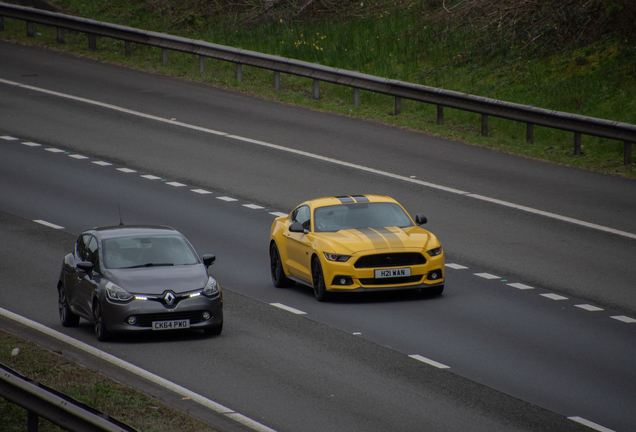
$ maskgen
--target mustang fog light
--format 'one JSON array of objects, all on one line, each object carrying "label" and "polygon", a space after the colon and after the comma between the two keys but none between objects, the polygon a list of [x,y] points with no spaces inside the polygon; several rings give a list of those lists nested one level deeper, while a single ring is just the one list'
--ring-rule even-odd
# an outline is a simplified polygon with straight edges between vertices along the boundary
[{"label": "mustang fog light", "polygon": [[335,276],[333,280],[332,285],[341,285],[343,286],[348,285],[352,285],[353,283],[352,278],[349,276]]},{"label": "mustang fog light", "polygon": [[430,272],[429,272],[427,276],[427,280],[435,280],[440,279],[442,278],[442,274],[441,270],[434,270]]},{"label": "mustang fog light", "polygon": [[129,316],[127,320],[128,324],[133,325],[135,325],[137,322],[137,318],[134,316]]},{"label": "mustang fog light", "polygon": [[203,312],[202,316],[204,320],[208,320],[212,317],[211,316],[210,312],[206,311],[204,312]]}]

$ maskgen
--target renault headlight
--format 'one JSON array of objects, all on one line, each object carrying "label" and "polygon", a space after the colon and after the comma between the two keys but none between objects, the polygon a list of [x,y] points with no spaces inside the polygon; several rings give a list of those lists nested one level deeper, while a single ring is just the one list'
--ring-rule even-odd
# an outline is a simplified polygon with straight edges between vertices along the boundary
[{"label": "renault headlight", "polygon": [[218,294],[219,292],[219,287],[217,282],[215,278],[209,275],[208,280],[208,281],[205,287],[202,292],[204,295],[209,296],[213,296]]},{"label": "renault headlight", "polygon": [[119,286],[111,282],[108,282],[105,287],[107,296],[111,300],[125,302],[131,300],[134,296]]}]

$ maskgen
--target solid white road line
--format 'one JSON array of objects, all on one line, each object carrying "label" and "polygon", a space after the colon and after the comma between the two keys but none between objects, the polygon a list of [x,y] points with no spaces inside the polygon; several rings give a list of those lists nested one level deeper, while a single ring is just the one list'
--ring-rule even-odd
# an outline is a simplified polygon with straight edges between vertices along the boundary
[{"label": "solid white road line", "polygon": [[492,203],[577,225],[629,238],[636,239],[636,234],[615,229],[536,209],[468,192],[391,173],[315,154],[265,142],[193,125],[136,111],[113,105],[32,86],[8,80],[0,79],[1,83],[80,102],[160,122],[233,139],[258,145],[331,163],[419,185]]},{"label": "solid white road line", "polygon": [[0,315],[13,320],[72,346],[130,372],[136,375],[192,400],[218,413],[223,414],[259,432],[277,432],[228,408],[201,395],[132,364],[107,353],[36,322],[2,308],[0,308]]},{"label": "solid white road line", "polygon": [[420,355],[409,355],[409,357],[428,364],[438,368],[443,369],[449,368],[451,367],[443,364],[427,358]]}]

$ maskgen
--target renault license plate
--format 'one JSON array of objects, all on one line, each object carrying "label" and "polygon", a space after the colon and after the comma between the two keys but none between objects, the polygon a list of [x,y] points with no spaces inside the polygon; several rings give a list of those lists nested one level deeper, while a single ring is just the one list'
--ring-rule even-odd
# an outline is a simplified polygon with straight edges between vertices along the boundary
[{"label": "renault license plate", "polygon": [[184,320],[159,321],[152,321],[152,330],[162,330],[183,329],[190,328],[190,322],[189,318]]}]

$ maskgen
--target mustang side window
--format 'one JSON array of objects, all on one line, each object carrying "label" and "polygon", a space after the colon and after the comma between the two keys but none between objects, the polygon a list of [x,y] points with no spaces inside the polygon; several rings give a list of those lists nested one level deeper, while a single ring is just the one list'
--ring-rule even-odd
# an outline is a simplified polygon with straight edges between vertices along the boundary
[{"label": "mustang side window", "polygon": [[301,223],[304,229],[309,230],[311,229],[311,222],[310,211],[308,206],[302,206],[297,209],[292,216],[292,221]]}]

